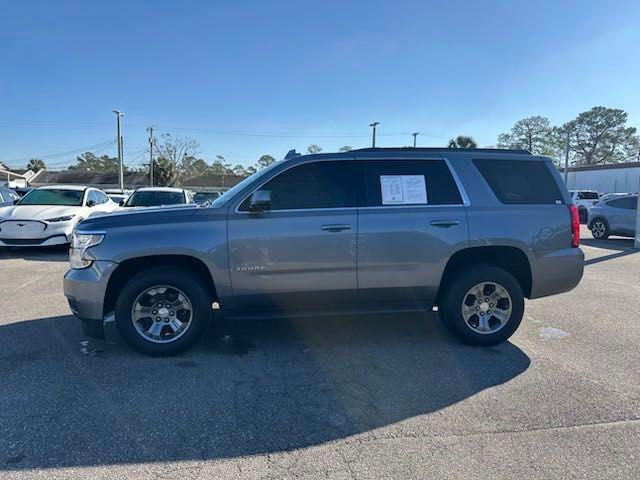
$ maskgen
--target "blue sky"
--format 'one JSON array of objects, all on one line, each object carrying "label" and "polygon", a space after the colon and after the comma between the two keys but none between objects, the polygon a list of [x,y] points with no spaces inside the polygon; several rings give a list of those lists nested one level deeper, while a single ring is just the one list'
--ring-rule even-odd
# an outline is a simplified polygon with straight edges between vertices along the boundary
[{"label": "blue sky", "polygon": [[[125,163],[141,163],[146,141],[146,126],[196,139],[201,144],[201,155],[210,160],[219,153],[233,163],[251,164],[264,152],[280,158],[291,148],[302,150],[312,142],[331,152],[343,145],[369,146],[369,122],[380,121],[378,146],[408,146],[411,131],[420,130],[419,146],[442,146],[453,135],[470,134],[483,146],[495,144],[497,135],[525,116],[541,114],[560,124],[596,104],[626,109],[632,125],[640,127],[640,2],[634,1],[441,1],[279,1],[97,1],[2,2],[0,9],[0,160],[19,167],[30,157],[75,150],[115,138],[113,108],[124,111]],[[72,163],[74,154],[50,159],[50,167]],[[115,155],[115,146],[105,151]]]}]

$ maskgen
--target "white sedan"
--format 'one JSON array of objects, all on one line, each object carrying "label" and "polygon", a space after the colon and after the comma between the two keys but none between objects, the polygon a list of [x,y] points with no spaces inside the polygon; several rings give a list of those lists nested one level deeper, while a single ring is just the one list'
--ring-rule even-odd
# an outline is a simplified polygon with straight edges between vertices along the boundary
[{"label": "white sedan", "polygon": [[56,186],[42,187],[32,190],[27,194],[15,205],[0,208],[0,247],[17,246],[46,246],[67,244],[74,228],[78,222],[92,214],[100,212],[110,212],[117,208],[117,204],[110,199],[105,193],[98,189],[84,186]]}]

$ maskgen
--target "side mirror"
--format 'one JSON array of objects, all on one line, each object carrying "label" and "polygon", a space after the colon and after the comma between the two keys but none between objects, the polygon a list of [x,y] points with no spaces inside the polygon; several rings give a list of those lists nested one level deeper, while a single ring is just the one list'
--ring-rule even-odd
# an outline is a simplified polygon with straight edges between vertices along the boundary
[{"label": "side mirror", "polygon": [[95,202],[94,200],[88,200],[87,203],[87,207],[92,208],[90,207],[94,207],[96,203]]},{"label": "side mirror", "polygon": [[125,202],[124,198],[123,200],[120,200],[118,204],[120,206],[124,206]]},{"label": "side mirror", "polygon": [[20,199],[14,199],[13,202],[14,205],[17,205],[19,203]]},{"label": "side mirror", "polygon": [[267,190],[256,190],[252,195],[250,201],[249,210],[252,212],[260,212],[269,210],[271,206],[271,191]]}]

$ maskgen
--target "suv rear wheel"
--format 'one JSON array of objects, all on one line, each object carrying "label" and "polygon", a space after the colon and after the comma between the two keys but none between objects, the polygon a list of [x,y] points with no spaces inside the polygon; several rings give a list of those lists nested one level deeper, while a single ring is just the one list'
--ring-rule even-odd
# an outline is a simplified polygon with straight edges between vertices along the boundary
[{"label": "suv rear wheel", "polygon": [[140,272],[128,281],[122,290],[116,302],[115,315],[119,330],[127,342],[136,349],[146,354],[158,356],[179,354],[192,346],[200,339],[209,319],[210,312],[208,295],[197,280],[188,272],[165,267],[159,267]]},{"label": "suv rear wheel", "polygon": [[478,266],[458,274],[449,285],[443,304],[442,316],[447,326],[463,341],[468,344],[485,346],[498,344],[508,339],[517,329],[521,321],[524,311],[524,296],[518,281],[508,272],[499,268],[488,266]]}]

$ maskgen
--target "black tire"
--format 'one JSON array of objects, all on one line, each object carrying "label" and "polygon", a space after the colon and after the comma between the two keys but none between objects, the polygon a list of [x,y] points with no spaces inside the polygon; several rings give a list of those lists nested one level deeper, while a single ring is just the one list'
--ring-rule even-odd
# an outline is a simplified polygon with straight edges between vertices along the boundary
[{"label": "black tire", "polygon": [[[475,266],[470,269],[459,272],[446,287],[441,315],[446,326],[459,338],[465,343],[472,345],[483,346],[495,345],[506,341],[517,329],[521,322],[524,311],[524,297],[520,283],[509,273],[502,269],[490,266]],[[511,298],[511,314],[502,327],[492,333],[479,333],[466,323],[462,313],[462,307],[469,291],[476,285],[484,282],[491,282],[502,286],[508,293]]]},{"label": "black tire", "polygon": [[[153,356],[166,356],[178,354],[190,348],[201,339],[210,319],[211,310],[209,297],[196,276],[188,271],[165,267],[158,267],[142,271],[131,278],[125,285],[118,297],[115,308],[115,317],[118,328],[122,336],[132,347],[141,352]],[[135,327],[131,319],[131,313],[132,307],[138,296],[147,289],[157,285],[166,285],[181,290],[191,303],[192,313],[190,324],[184,334],[169,343],[155,343],[143,336]]]},{"label": "black tire", "polygon": [[598,217],[593,220],[589,226],[593,237],[596,239],[603,240],[608,238],[610,234],[610,231],[608,223],[605,219]]}]

